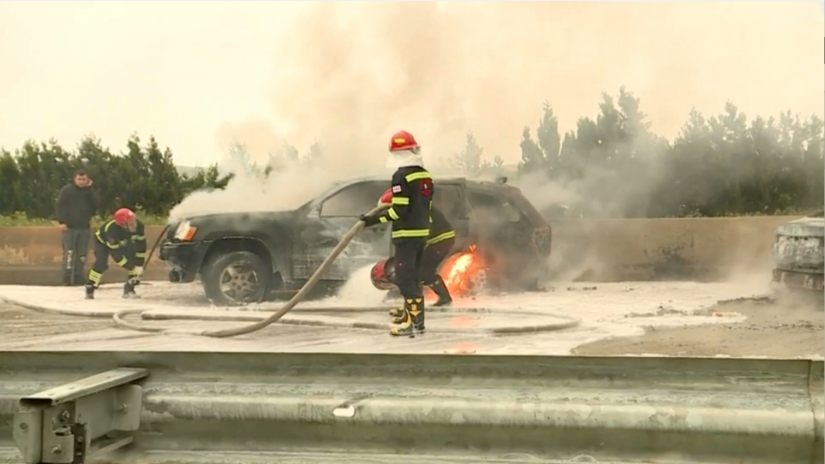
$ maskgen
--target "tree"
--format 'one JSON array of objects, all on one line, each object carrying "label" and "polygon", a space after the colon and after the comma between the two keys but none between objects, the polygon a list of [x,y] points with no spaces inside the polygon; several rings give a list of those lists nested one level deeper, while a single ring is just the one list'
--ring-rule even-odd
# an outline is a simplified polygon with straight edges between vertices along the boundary
[{"label": "tree", "polygon": [[57,192],[67,183],[71,180],[73,168],[69,155],[53,138],[47,143],[37,144],[33,141],[27,141],[17,155],[17,161],[21,182],[24,189],[22,209],[30,217],[53,217]]},{"label": "tree", "polygon": [[[622,87],[616,100],[604,92],[595,121],[587,117],[580,118],[577,122],[576,130],[565,135],[558,158],[548,160],[550,171],[562,184],[567,185],[574,197],[580,198],[579,204],[573,206],[587,215],[630,216],[646,216],[650,207],[651,191],[657,181],[656,166],[660,158],[669,148],[665,140],[651,133],[645,114],[641,112],[638,98]],[[557,126],[551,113],[546,109],[545,114],[547,141],[545,145],[551,153],[556,149],[554,131]]]},{"label": "tree", "polygon": [[559,173],[559,160],[561,141],[558,129],[558,121],[549,104],[545,102],[542,118],[539,123],[537,130],[538,143],[543,153],[543,162],[542,170],[545,171],[550,178],[556,177]]},{"label": "tree", "polygon": [[323,159],[324,154],[321,146],[317,141],[311,144],[306,154],[303,159],[304,164],[308,166],[317,166]]},{"label": "tree", "polygon": [[455,166],[461,170],[466,175],[472,177],[477,176],[480,174],[482,166],[482,158],[483,150],[477,143],[472,133],[470,131],[466,137],[466,144],[464,150],[454,155],[453,161]]},{"label": "tree", "polygon": [[148,172],[151,185],[142,197],[145,211],[151,214],[159,215],[164,214],[183,199],[184,195],[180,174],[174,164],[171,151],[168,146],[162,153],[154,137],[150,137],[150,141],[145,150],[145,157],[148,164]]},{"label": "tree", "polygon": [[823,191],[825,191],[825,183],[823,177],[825,170],[825,163],[823,157],[823,120],[816,115],[812,115],[803,125],[801,129],[802,134],[802,169],[804,173],[804,182],[806,187],[802,206],[807,209],[819,210],[823,209]]},{"label": "tree", "polygon": [[2,195],[0,195],[0,214],[6,215],[23,210],[23,187],[21,181],[21,175],[15,160],[9,152],[4,150],[0,150],[0,185],[2,185]]},{"label": "tree", "polygon": [[536,142],[532,140],[529,127],[525,127],[522,134],[521,149],[521,160],[519,164],[519,172],[524,173],[534,173],[543,171],[546,164],[545,154]]}]

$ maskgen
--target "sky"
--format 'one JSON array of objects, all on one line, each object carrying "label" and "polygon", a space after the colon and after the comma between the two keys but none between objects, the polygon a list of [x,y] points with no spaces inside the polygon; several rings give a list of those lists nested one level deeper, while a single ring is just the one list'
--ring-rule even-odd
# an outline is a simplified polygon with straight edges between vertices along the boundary
[{"label": "sky", "polygon": [[519,160],[521,132],[526,125],[535,129],[545,101],[554,108],[562,132],[574,129],[577,118],[596,116],[603,91],[616,95],[622,85],[639,97],[655,132],[673,140],[693,107],[706,115],[720,114],[729,100],[750,117],[776,115],[782,111],[822,116],[825,97],[824,47],[825,17],[821,1],[745,2],[522,2],[217,2],[90,2],[0,1],[0,146],[11,151],[28,139],[43,141],[53,138],[65,147],[74,148],[85,135],[93,134],[114,151],[124,151],[129,134],[154,135],[160,144],[171,149],[178,164],[204,166],[222,160],[233,142],[243,143],[257,160],[289,142],[303,152],[316,140],[342,164],[383,163],[390,134],[402,128],[414,133],[428,156],[450,156],[462,148],[467,131],[472,131],[487,157],[500,156],[509,164]]}]

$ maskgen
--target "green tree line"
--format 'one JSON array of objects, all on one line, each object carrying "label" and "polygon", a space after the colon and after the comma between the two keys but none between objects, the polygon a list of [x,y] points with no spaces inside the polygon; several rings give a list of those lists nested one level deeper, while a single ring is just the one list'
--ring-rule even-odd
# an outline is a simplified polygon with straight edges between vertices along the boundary
[{"label": "green tree line", "polygon": [[541,184],[554,186],[543,190],[547,197],[564,193],[573,214],[577,216],[639,217],[719,216],[818,212],[823,208],[825,166],[823,162],[823,120],[814,115],[805,120],[788,112],[775,117],[749,119],[733,103],[727,103],[722,114],[706,117],[694,110],[672,144],[650,130],[650,123],[640,108],[640,100],[622,87],[616,99],[604,93],[596,118],[580,117],[574,130],[561,135],[552,107],[546,104],[533,136],[528,126],[522,133],[519,178],[533,178],[531,200],[542,205],[553,205],[554,198],[542,198]]},{"label": "green tree line", "polygon": [[138,136],[131,136],[127,142],[125,152],[115,154],[93,137],[85,137],[74,151],[63,149],[54,139],[46,143],[27,142],[19,149],[12,152],[0,149],[0,215],[24,215],[28,218],[54,218],[55,200],[60,188],[70,182],[75,171],[83,169],[93,179],[95,188],[101,197],[101,215],[109,214],[119,207],[128,207],[152,216],[164,216],[189,193],[198,189],[211,188],[223,188],[232,176],[220,176],[216,164],[191,175],[181,174],[175,166],[172,153],[168,148],[161,150],[153,136],[143,147]]},{"label": "green tree line", "polygon": [[[569,215],[584,217],[657,217],[718,216],[812,212],[823,209],[825,167],[823,163],[823,121],[815,115],[803,120],[787,111],[776,117],[748,119],[734,104],[728,103],[720,114],[707,117],[693,110],[673,143],[654,133],[637,97],[622,87],[616,97],[604,93],[595,118],[583,117],[578,120],[575,129],[561,135],[552,106],[546,103],[535,129],[525,126],[518,146],[522,155],[516,172],[508,172],[500,156],[487,157],[473,134],[468,132],[464,149],[452,156],[451,163],[470,177],[506,174],[542,212],[557,211],[561,203]],[[53,140],[46,143],[27,142],[14,152],[0,150],[0,215],[24,214],[29,218],[54,218],[54,201],[60,188],[70,181],[75,169],[88,171],[101,198],[101,214],[106,214],[123,205],[162,218],[191,191],[225,187],[233,175],[221,175],[216,164],[190,175],[181,174],[175,166],[171,149],[161,150],[153,136],[143,145],[137,136],[131,136],[122,152],[115,153],[93,137],[84,138],[74,150],[66,150]],[[271,156],[261,175],[296,162],[311,163],[322,156],[322,149],[316,142],[302,158],[294,147],[286,145]],[[248,158],[245,147],[237,144],[229,151],[241,160]]]}]

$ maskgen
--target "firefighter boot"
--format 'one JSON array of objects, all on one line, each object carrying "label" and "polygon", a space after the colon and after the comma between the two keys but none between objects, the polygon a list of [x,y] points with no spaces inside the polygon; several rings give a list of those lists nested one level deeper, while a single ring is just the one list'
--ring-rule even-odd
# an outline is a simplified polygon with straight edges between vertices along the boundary
[{"label": "firefighter boot", "polygon": [[446,285],[441,276],[437,276],[436,280],[432,284],[428,285],[436,294],[438,296],[438,300],[432,305],[436,307],[451,305],[452,299],[450,293]]},{"label": "firefighter boot", "polygon": [[88,300],[94,299],[95,286],[92,284],[87,284],[89,283],[85,284],[85,299],[90,299]]},{"label": "firefighter boot", "polygon": [[405,299],[404,312],[402,316],[394,321],[396,325],[391,326],[390,331],[391,335],[396,336],[422,334],[425,332],[425,319],[424,315],[425,311],[423,297],[409,298]]},{"label": "firefighter boot", "polygon": [[402,308],[393,308],[388,311],[388,313],[393,319],[393,320],[401,318],[404,313],[404,309]]},{"label": "firefighter boot", "polygon": [[126,299],[133,298],[131,299],[137,298],[141,297],[135,293],[135,288],[140,282],[135,279],[130,277],[124,285],[123,298],[128,298]]}]

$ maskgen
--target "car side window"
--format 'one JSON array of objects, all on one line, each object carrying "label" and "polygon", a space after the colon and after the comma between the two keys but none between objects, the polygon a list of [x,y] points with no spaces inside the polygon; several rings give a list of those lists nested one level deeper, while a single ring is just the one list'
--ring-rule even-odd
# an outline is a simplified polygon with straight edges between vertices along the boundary
[{"label": "car side window", "polygon": [[433,206],[437,208],[448,217],[460,217],[464,215],[463,209],[461,206],[461,191],[459,186],[447,184],[442,184],[436,183],[434,188],[435,192]]},{"label": "car side window", "polygon": [[486,193],[476,192],[470,192],[471,215],[477,219],[484,222],[521,222],[522,216],[519,211],[510,203],[505,199],[501,197]]},{"label": "car side window", "polygon": [[344,188],[323,201],[320,211],[322,217],[357,217],[373,209],[377,204],[378,200],[383,192],[388,187],[388,183],[376,182],[361,182]]}]

